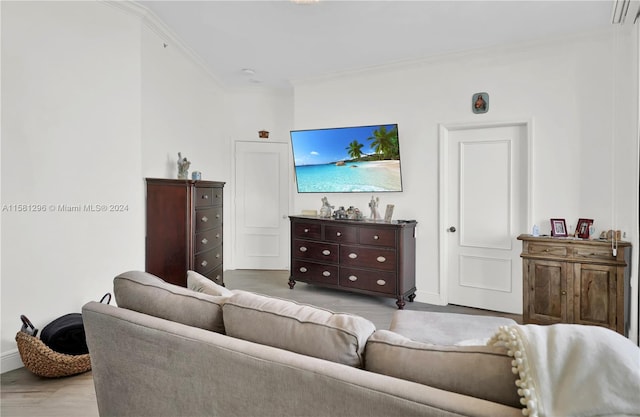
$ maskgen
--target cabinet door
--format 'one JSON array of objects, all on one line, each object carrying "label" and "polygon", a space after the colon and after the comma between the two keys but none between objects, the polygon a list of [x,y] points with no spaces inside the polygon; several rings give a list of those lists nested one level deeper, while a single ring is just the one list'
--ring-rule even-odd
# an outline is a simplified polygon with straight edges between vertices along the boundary
[{"label": "cabinet door", "polygon": [[569,321],[567,303],[570,298],[571,289],[567,288],[567,263],[554,261],[540,260],[526,260],[528,270],[526,275],[528,278],[528,288],[524,288],[529,300],[525,300],[527,312],[525,312],[525,320],[528,312],[528,318],[527,322],[531,323],[548,324],[567,322]]},{"label": "cabinet door", "polygon": [[614,266],[587,264],[574,264],[574,290],[575,294],[574,313],[573,311],[574,318],[573,322],[577,324],[596,325],[604,326],[616,330],[616,313],[617,307],[616,302],[617,282],[616,267]]}]

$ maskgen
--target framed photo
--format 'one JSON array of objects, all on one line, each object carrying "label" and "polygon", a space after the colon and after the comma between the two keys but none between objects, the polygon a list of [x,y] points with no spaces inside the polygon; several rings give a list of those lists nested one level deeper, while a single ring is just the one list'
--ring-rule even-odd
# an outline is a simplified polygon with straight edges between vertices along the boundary
[{"label": "framed photo", "polygon": [[479,92],[481,93],[476,93],[472,95],[472,111],[476,114],[480,114],[488,112],[489,108],[489,94],[485,92]]},{"label": "framed photo", "polygon": [[586,219],[580,218],[578,222],[577,227],[575,233],[576,236],[580,238],[587,239],[589,238],[589,229],[590,227],[593,223],[593,219]]},{"label": "framed photo", "polygon": [[566,224],[565,219],[550,219],[551,223],[551,236],[558,237],[566,237],[568,236]]}]

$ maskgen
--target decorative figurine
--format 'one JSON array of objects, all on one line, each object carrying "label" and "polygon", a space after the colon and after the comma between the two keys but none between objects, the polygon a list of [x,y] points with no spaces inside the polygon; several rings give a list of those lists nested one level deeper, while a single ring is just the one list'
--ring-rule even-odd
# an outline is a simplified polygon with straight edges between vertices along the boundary
[{"label": "decorative figurine", "polygon": [[331,217],[334,206],[330,205],[326,196],[321,199],[322,203],[322,206],[320,210],[320,217],[325,218],[329,218]]},{"label": "decorative figurine", "polygon": [[184,157],[182,157],[180,151],[178,154],[178,159],[177,163],[178,167],[178,179],[187,179],[188,177],[188,170],[190,166],[191,162],[186,159],[188,158]]},{"label": "decorative figurine", "polygon": [[369,204],[369,206],[371,210],[370,218],[374,220],[376,220],[380,219],[380,215],[377,209],[379,202],[379,198],[377,197],[373,197],[372,195],[372,198]]}]

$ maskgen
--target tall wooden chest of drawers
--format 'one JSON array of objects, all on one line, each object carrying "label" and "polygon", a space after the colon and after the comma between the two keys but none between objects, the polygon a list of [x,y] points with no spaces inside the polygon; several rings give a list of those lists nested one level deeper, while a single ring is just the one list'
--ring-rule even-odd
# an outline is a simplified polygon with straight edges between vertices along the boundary
[{"label": "tall wooden chest of drawers", "polygon": [[523,242],[523,250],[521,256],[523,260],[523,323],[543,324],[568,323],[605,326],[626,336],[629,315],[630,279],[629,268],[631,245],[627,242],[618,242],[617,251],[614,256],[610,241],[587,240],[567,238],[535,237],[528,235],[522,235],[517,238]]},{"label": "tall wooden chest of drawers", "polygon": [[297,281],[341,289],[348,291],[395,298],[399,310],[405,307],[405,297],[412,302],[415,297],[415,221],[374,222],[370,221],[338,220],[301,216],[290,216],[291,226],[291,271],[289,285],[292,289]]},{"label": "tall wooden chest of drawers", "polygon": [[187,270],[193,270],[207,277],[220,285],[224,285],[223,276],[223,194],[224,182],[146,178],[146,271],[176,285],[186,286]]}]

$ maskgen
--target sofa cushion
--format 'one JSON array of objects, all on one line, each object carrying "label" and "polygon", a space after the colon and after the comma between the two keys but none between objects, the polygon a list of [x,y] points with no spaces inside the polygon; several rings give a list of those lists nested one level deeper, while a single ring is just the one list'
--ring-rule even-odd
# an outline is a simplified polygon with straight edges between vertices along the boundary
[{"label": "sofa cushion", "polygon": [[415,341],[388,330],[377,330],[368,340],[365,353],[366,357],[365,369],[374,372],[420,383],[434,387],[521,408],[515,385],[516,376],[511,372],[511,360],[506,349],[486,346],[446,346],[432,345]]},{"label": "sofa cushion", "polygon": [[194,271],[190,270],[187,273],[187,288],[188,288],[194,291],[203,293],[215,296],[223,296],[228,297],[232,295],[232,292],[228,289],[222,286],[217,284],[210,279]]},{"label": "sofa cushion", "polygon": [[227,297],[215,296],[196,292],[167,282],[149,273],[138,271],[129,271],[114,277],[114,293],[116,302],[119,307],[158,317],[191,326],[213,331],[224,334],[224,325],[222,317],[222,306]]},{"label": "sofa cushion", "polygon": [[223,318],[227,334],[234,337],[356,367],[363,367],[363,353],[367,339],[375,330],[374,324],[367,319],[354,315],[342,313],[335,313],[331,311],[282,299],[236,290],[223,306]]}]

